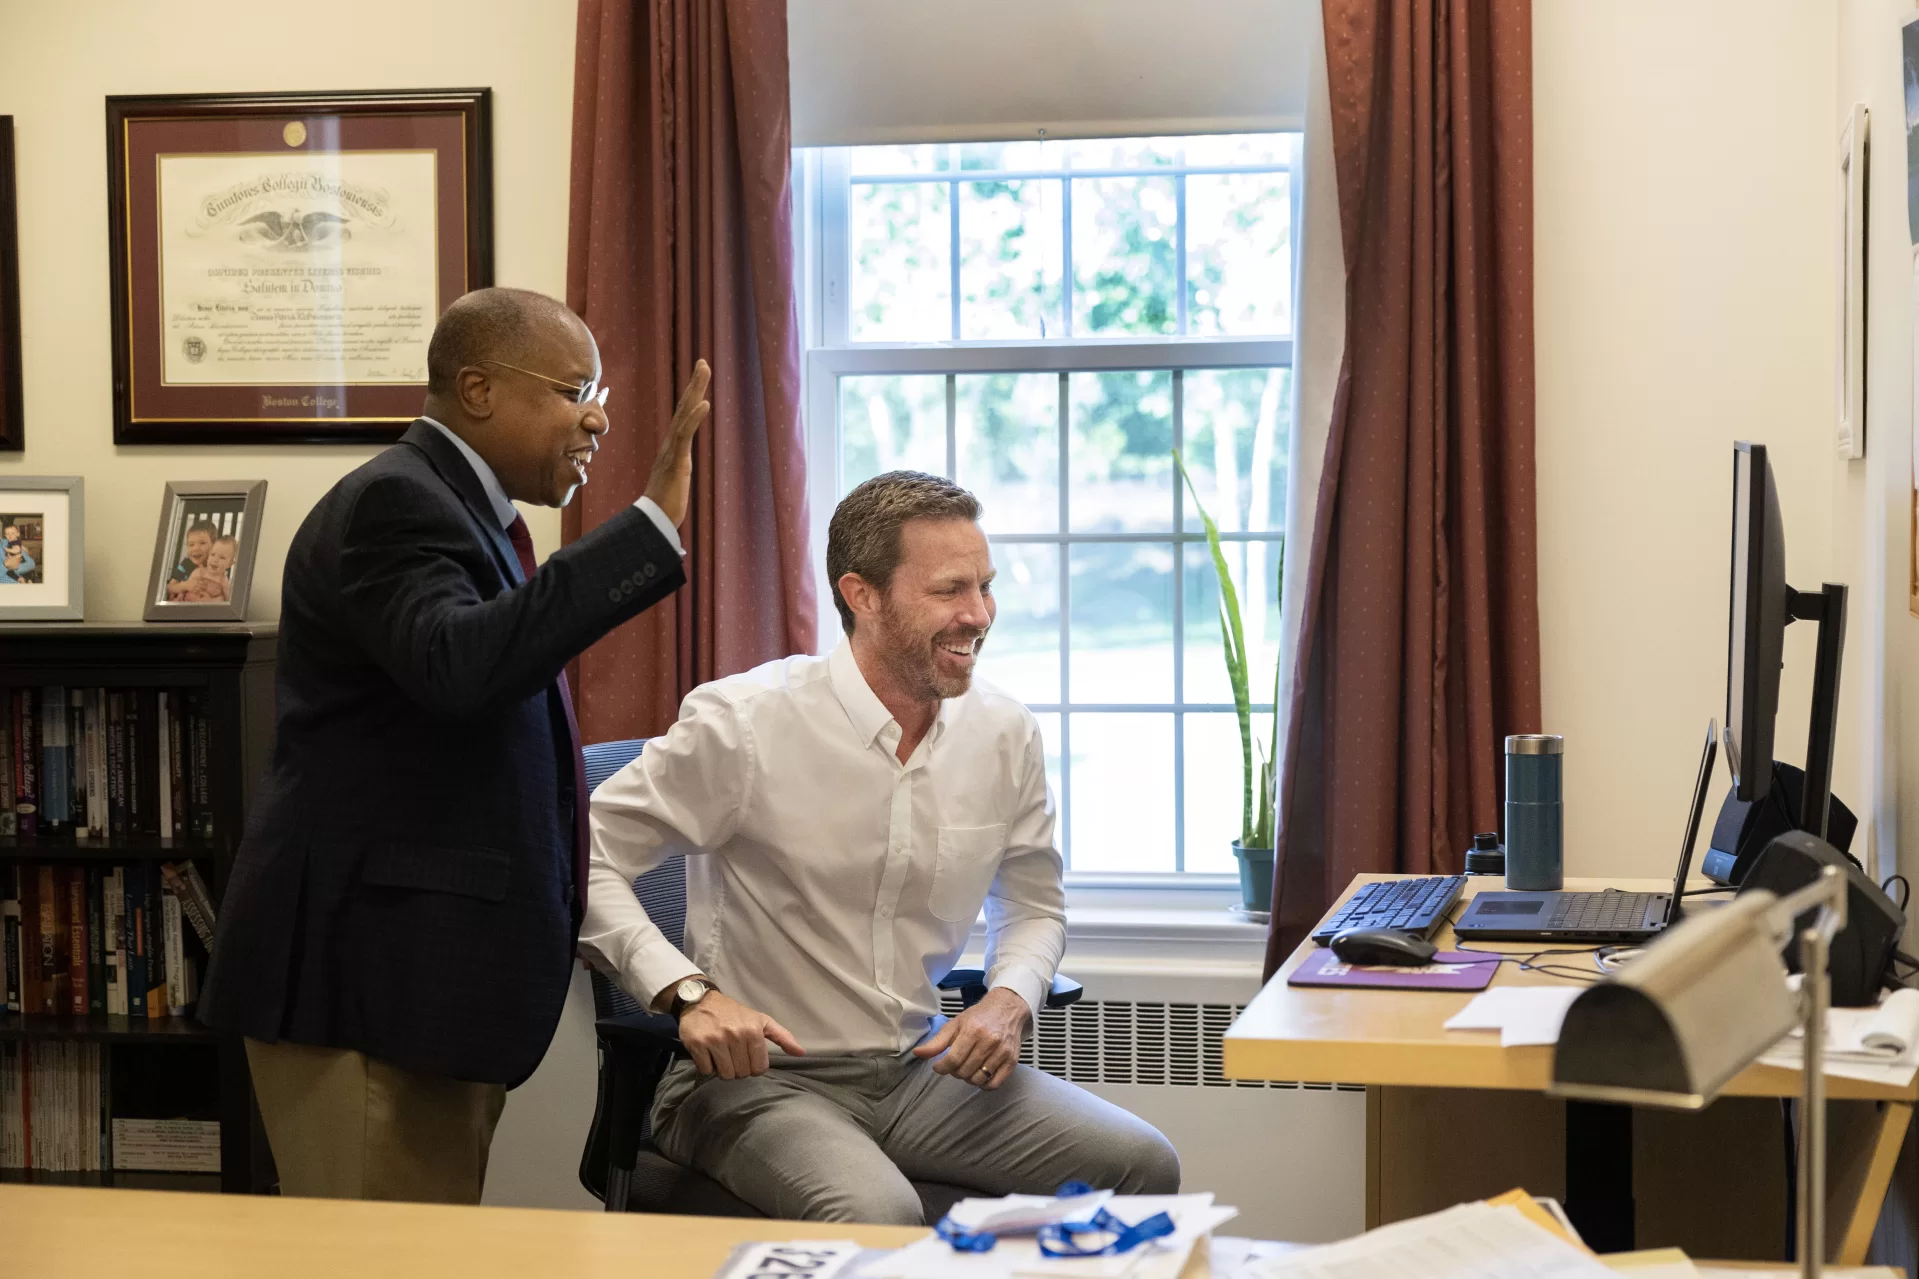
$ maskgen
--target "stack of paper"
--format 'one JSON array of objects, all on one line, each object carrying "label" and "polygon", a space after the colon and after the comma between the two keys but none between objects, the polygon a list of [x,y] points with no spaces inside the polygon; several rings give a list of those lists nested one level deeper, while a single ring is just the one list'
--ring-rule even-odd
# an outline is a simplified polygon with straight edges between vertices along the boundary
[{"label": "stack of paper", "polygon": [[1611,1279],[1613,1272],[1584,1250],[1531,1220],[1516,1206],[1476,1202],[1387,1226],[1341,1242],[1253,1262],[1244,1273],[1251,1279]]},{"label": "stack of paper", "polygon": [[[1900,1086],[1909,1085],[1919,1067],[1919,990],[1901,989],[1893,992],[1875,1008],[1829,1008],[1825,1054],[1826,1074]],[[1802,1029],[1798,1027],[1759,1059],[1765,1063],[1799,1070],[1805,1059]]]},{"label": "stack of paper", "polygon": [[[1237,1208],[1214,1206],[1211,1193],[1173,1196],[1110,1196],[1102,1207],[1129,1226],[1165,1210],[1174,1221],[1175,1232],[1118,1255],[1064,1258],[1045,1257],[1033,1236],[1000,1237],[992,1250],[980,1253],[959,1252],[934,1235],[866,1263],[858,1272],[862,1279],[1013,1279],[1017,1276],[1052,1277],[1056,1279],[1177,1279],[1195,1245],[1215,1228],[1237,1214]],[[1057,1202],[1049,1197],[1012,1195],[999,1199],[968,1199],[955,1206],[949,1215],[956,1224],[971,1230],[1010,1211],[1041,1210]],[[1089,1220],[1101,1204],[1083,1208],[1075,1220]]]},{"label": "stack of paper", "polygon": [[1489,989],[1478,995],[1460,1012],[1443,1023],[1447,1030],[1499,1030],[1502,1047],[1556,1044],[1562,1022],[1571,1004],[1583,990],[1583,986],[1504,986]]}]

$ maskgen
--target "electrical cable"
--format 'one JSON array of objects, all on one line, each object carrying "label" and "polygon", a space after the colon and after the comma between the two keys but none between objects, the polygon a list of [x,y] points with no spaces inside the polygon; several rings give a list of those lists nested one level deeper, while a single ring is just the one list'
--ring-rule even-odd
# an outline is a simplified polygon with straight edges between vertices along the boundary
[{"label": "electrical cable", "polygon": [[1895,900],[1896,904],[1901,911],[1905,911],[1911,898],[1911,885],[1909,880],[1902,874],[1895,873],[1887,878],[1881,885],[1883,891],[1887,892],[1888,896],[1892,896],[1891,886],[1896,883],[1902,888]]}]

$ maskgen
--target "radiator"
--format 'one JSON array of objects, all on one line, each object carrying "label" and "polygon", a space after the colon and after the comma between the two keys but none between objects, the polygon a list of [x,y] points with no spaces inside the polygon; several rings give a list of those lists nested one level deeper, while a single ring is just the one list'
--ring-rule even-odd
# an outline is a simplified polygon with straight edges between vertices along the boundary
[{"label": "radiator", "polygon": [[[1239,1003],[1150,1001],[1116,998],[1129,985],[1162,985],[1168,974],[1162,969],[1135,983],[1115,971],[1087,988],[1108,997],[1086,999],[1066,1009],[1045,1009],[1021,1053],[1022,1062],[1073,1082],[1152,1123],[1171,1140],[1181,1156],[1184,1190],[1214,1192],[1219,1203],[1238,1206],[1241,1214],[1220,1232],[1305,1242],[1336,1240],[1364,1229],[1365,1089],[1324,1082],[1233,1081],[1222,1075],[1222,1036],[1241,1010]],[[947,1013],[959,1011],[958,994],[946,995]]]}]

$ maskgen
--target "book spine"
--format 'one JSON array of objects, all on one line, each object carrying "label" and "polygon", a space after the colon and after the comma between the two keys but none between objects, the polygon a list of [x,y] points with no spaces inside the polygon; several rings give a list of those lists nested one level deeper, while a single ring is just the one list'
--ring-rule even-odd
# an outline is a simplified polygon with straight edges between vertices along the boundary
[{"label": "book spine", "polygon": [[18,832],[21,836],[30,838],[38,835],[38,752],[33,713],[33,689],[15,689],[12,696],[15,754],[16,809]]},{"label": "book spine", "polygon": [[204,911],[201,902],[196,896],[184,872],[191,869],[191,863],[161,865],[164,888],[169,896],[179,901],[186,920],[209,952],[213,944],[213,922],[210,912]]},{"label": "book spine", "polygon": [[146,1018],[147,965],[145,952],[144,887],[145,866],[138,862],[130,862],[125,867],[124,942],[127,963],[123,969],[129,1016],[139,1019]]},{"label": "book spine", "polygon": [[38,873],[34,866],[16,866],[16,885],[19,890],[20,914],[20,960],[21,1010],[24,1015],[40,1013]]},{"label": "book spine", "polygon": [[91,835],[96,838],[104,837],[108,829],[105,758],[105,729],[102,704],[104,689],[86,689],[86,730],[88,822]]},{"label": "book spine", "polygon": [[87,1014],[105,1014],[105,987],[104,868],[90,867],[86,869],[87,933]]},{"label": "book spine", "polygon": [[188,1004],[181,900],[169,892],[163,899],[164,945],[166,964],[166,1001],[168,1014],[174,1016],[185,1015]]},{"label": "book spine", "polygon": [[42,834],[59,834],[65,831],[67,792],[65,785],[63,751],[65,716],[65,692],[58,687],[44,686],[37,690],[37,726],[40,760],[40,824]]},{"label": "book spine", "polygon": [[14,732],[10,690],[0,688],[0,836],[17,835],[17,820],[15,811],[14,754],[13,736]]},{"label": "book spine", "polygon": [[89,948],[87,929],[88,910],[87,876],[84,867],[67,867],[67,920],[69,1009],[74,1016],[83,1017],[87,1015],[90,1003],[88,958]]},{"label": "book spine", "polygon": [[116,866],[107,871],[103,883],[105,938],[104,945],[106,1012],[110,1015],[126,1016],[124,925],[124,871]]},{"label": "book spine", "polygon": [[155,783],[158,775],[157,724],[157,689],[139,689],[128,697],[130,721],[128,736],[130,783],[129,788],[129,827],[133,834],[152,836],[160,834]]},{"label": "book spine", "polygon": [[170,754],[170,736],[167,730],[171,697],[165,689],[157,693],[156,712],[155,806],[158,814],[157,831],[163,838],[172,838],[173,824]]},{"label": "book spine", "polygon": [[194,835],[201,840],[213,840],[217,831],[212,801],[210,725],[206,708],[206,693],[197,689],[188,691],[189,729],[191,738],[190,753],[192,772],[189,780],[190,804],[194,820]]},{"label": "book spine", "polygon": [[164,895],[160,889],[159,876],[149,865],[143,874],[145,951],[148,969],[146,991],[147,1015],[151,1019],[167,1016],[167,956],[164,941],[164,916],[160,901]]},{"label": "book spine", "polygon": [[76,836],[85,836],[88,827],[86,800],[84,712],[84,691],[76,688],[67,691],[67,739],[69,826]]},{"label": "book spine", "polygon": [[0,967],[3,971],[5,1008],[8,1012],[18,1013],[22,1011],[20,973],[20,908],[17,865],[0,866]]},{"label": "book spine", "polygon": [[204,939],[210,952],[212,944],[211,935],[215,930],[217,922],[216,910],[206,883],[197,866],[191,861],[185,861],[179,864],[191,900],[197,905],[200,916],[204,918],[208,934]]},{"label": "book spine", "polygon": [[40,1000],[39,1011],[46,1015],[53,1015],[63,1010],[63,997],[65,993],[64,966],[60,961],[61,926],[60,919],[62,897],[59,890],[57,868],[51,865],[37,866],[39,914],[38,928]]},{"label": "book spine", "polygon": [[169,699],[166,728],[169,751],[169,769],[167,783],[170,791],[173,828],[172,835],[174,839],[185,839],[192,833],[188,817],[188,802],[186,777],[183,693],[177,690]]},{"label": "book spine", "polygon": [[107,783],[110,833],[115,839],[127,835],[126,750],[125,696],[121,690],[108,690],[106,695],[107,707]]}]

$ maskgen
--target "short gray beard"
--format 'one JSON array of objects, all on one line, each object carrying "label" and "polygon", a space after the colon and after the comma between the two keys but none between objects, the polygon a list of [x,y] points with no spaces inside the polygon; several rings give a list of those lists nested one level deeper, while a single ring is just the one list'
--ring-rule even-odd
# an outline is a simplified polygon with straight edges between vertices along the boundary
[{"label": "short gray beard", "polygon": [[879,651],[880,659],[901,689],[917,701],[948,700],[962,696],[971,688],[971,671],[966,672],[952,679],[943,678],[934,659],[931,639],[923,640],[909,630],[889,601],[882,603]]}]

